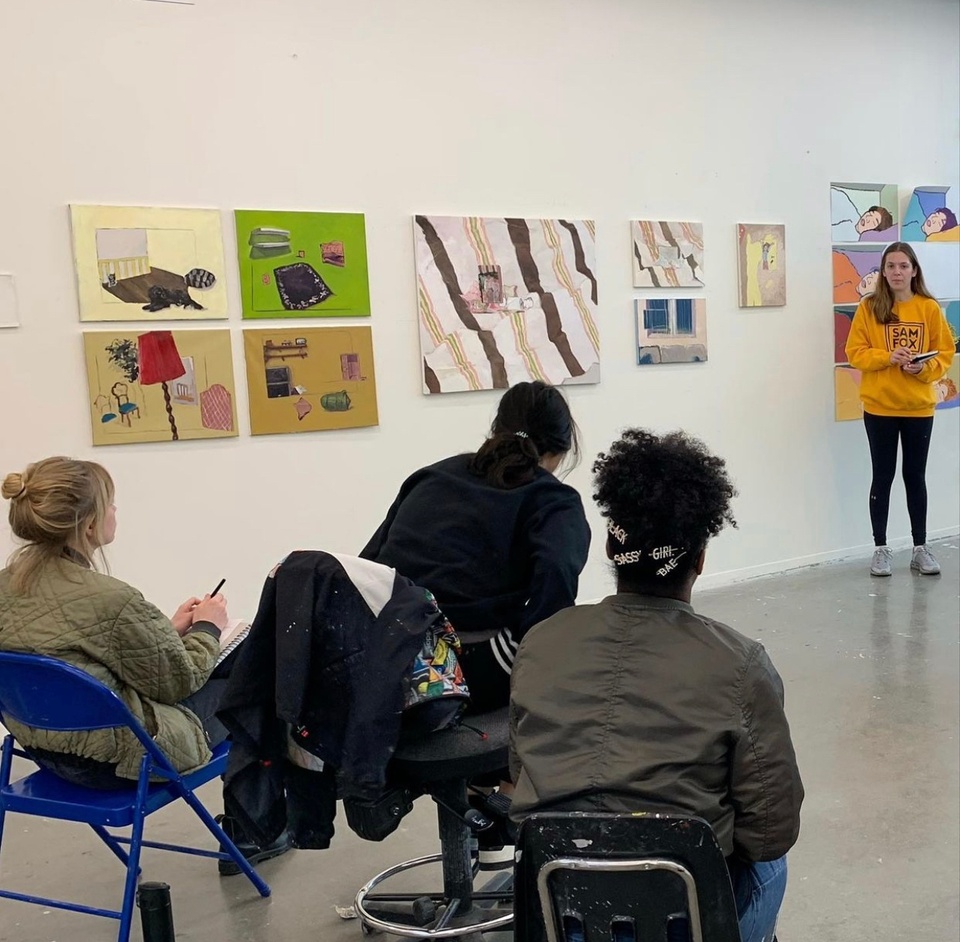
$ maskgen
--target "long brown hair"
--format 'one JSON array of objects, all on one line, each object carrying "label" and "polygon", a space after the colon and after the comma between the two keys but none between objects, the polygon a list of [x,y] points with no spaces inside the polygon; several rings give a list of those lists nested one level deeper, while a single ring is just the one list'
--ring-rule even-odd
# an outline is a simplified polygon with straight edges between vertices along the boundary
[{"label": "long brown hair", "polygon": [[[98,463],[62,457],[51,457],[30,465],[24,472],[7,474],[0,488],[3,498],[10,500],[9,521],[12,532],[25,543],[15,551],[8,562],[12,588],[15,593],[30,594],[43,568],[49,564],[59,564],[66,549],[73,550],[92,566],[97,550],[102,546],[104,522],[114,494],[114,485],[109,473]],[[87,533],[92,522],[94,527],[93,540]]]},{"label": "long brown hair", "polygon": [[914,269],[910,287],[913,295],[934,299],[925,284],[921,267],[914,250],[907,242],[896,242],[887,246],[882,255],[880,266],[880,273],[874,293],[870,296],[868,307],[879,322],[883,324],[900,321],[893,309],[895,301],[893,293],[884,275],[885,264],[889,255],[894,252],[899,252],[907,256]]}]

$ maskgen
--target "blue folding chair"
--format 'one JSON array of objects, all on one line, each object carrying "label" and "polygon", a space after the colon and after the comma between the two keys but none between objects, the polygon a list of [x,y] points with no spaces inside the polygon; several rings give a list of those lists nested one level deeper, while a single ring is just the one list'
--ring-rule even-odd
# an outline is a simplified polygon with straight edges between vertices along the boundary
[{"label": "blue folding chair", "polygon": [[[0,652],[0,718],[9,718],[34,728],[58,731],[83,731],[121,727],[130,728],[145,749],[136,785],[107,792],[74,785],[43,769],[12,783],[10,779],[13,756],[30,757],[14,746],[13,735],[6,735],[0,755],[0,849],[6,811],[88,824],[126,868],[122,909],[115,911],[0,889],[0,897],[120,920],[118,942],[127,942],[130,934],[142,846],[236,862],[264,898],[271,894],[268,887],[195,795],[193,790],[224,772],[229,744],[217,746],[210,764],[181,776],[118,696],[84,671],[51,657]],[[216,851],[142,840],[145,817],[178,799],[185,800],[223,849]],[[129,838],[111,834],[105,828],[132,828]],[[164,781],[151,785],[151,778]]]}]

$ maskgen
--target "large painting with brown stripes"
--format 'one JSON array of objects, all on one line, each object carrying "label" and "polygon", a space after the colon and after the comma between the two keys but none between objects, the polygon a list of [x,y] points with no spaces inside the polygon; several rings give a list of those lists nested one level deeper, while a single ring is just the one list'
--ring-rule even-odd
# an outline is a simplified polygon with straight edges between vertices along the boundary
[{"label": "large painting with brown stripes", "polygon": [[520,381],[541,380],[554,385],[600,382],[594,222],[585,220],[417,216],[414,224],[419,318],[425,393],[504,389]]}]

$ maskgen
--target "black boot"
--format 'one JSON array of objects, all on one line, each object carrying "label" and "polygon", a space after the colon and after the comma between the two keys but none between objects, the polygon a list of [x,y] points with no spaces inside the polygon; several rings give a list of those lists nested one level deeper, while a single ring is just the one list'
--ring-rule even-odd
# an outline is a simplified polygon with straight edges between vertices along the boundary
[{"label": "black boot", "polygon": [[[286,829],[269,845],[262,847],[252,841],[248,840],[240,830],[235,820],[225,815],[219,815],[215,818],[226,834],[234,843],[243,855],[252,865],[281,855],[292,849],[292,842]],[[220,875],[225,876],[238,874],[242,872],[238,864],[231,859],[218,861],[218,868]]]}]

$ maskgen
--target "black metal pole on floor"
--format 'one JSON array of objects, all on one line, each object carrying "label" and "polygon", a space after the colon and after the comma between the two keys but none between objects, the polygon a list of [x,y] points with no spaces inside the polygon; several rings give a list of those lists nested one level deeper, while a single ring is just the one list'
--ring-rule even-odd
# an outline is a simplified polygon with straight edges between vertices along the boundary
[{"label": "black metal pole on floor", "polygon": [[144,942],[176,942],[169,885],[161,882],[145,882],[140,885],[137,896],[137,904],[141,911],[142,930]]}]

